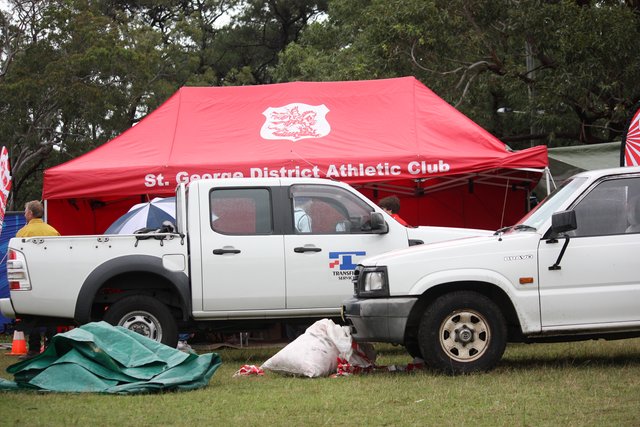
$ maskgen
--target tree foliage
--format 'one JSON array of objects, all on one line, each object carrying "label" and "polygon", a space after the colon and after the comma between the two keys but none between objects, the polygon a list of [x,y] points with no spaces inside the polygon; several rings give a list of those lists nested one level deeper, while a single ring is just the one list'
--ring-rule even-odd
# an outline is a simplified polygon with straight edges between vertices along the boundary
[{"label": "tree foliage", "polygon": [[23,201],[40,197],[43,170],[97,147],[135,124],[183,85],[212,86],[262,84],[300,80],[355,80],[413,75],[453,105],[515,149],[535,144],[562,145],[610,141],[620,138],[632,107],[640,98],[640,3],[636,0],[158,0],[9,0],[0,17],[0,139],[10,150],[14,187],[11,209],[20,208]]},{"label": "tree foliage", "polygon": [[43,170],[89,151],[127,129],[155,108],[183,85],[261,84],[271,82],[270,73],[286,44],[296,41],[309,20],[326,10],[326,1],[151,0],[83,0],[41,1],[10,0],[8,9],[1,13],[0,94],[0,138],[9,149],[14,180],[9,209],[19,208],[24,201],[40,197]]},{"label": "tree foliage", "polygon": [[299,43],[289,46],[282,55],[276,74],[279,79],[323,80],[373,78],[414,75],[441,96],[500,138],[518,148],[535,144],[558,145],[612,141],[619,138],[631,108],[640,97],[639,73],[640,13],[636,2],[598,1],[432,0],[336,0],[331,2],[327,22],[309,27]]}]

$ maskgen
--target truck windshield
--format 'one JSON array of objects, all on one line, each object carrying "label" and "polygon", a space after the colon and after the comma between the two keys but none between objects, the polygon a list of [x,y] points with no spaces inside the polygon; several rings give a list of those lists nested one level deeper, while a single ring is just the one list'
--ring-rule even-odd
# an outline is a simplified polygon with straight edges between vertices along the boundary
[{"label": "truck windshield", "polygon": [[519,221],[514,228],[524,228],[517,225],[524,225],[527,230],[531,227],[539,230],[554,212],[558,211],[559,207],[564,204],[567,199],[573,195],[576,190],[585,182],[587,178],[571,178],[566,181]]}]

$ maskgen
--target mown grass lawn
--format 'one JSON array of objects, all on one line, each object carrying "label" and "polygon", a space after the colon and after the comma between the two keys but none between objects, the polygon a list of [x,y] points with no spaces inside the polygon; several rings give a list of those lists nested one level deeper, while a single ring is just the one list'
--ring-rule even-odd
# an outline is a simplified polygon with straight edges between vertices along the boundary
[{"label": "mown grass lawn", "polygon": [[[291,378],[267,372],[263,377],[232,377],[243,364],[260,364],[277,352],[279,348],[218,349],[223,363],[206,388],[190,392],[134,396],[122,396],[87,394],[51,394],[28,392],[8,392],[0,394],[0,426],[194,426],[198,425],[249,426],[418,426],[640,426],[640,339],[616,341],[595,341],[557,344],[509,345],[502,361],[496,369],[488,373],[454,377],[444,376],[430,371],[385,373],[333,378]],[[412,361],[401,347],[377,346],[379,365],[405,365]],[[0,356],[0,377],[14,380],[4,369],[17,360],[3,352]]]}]

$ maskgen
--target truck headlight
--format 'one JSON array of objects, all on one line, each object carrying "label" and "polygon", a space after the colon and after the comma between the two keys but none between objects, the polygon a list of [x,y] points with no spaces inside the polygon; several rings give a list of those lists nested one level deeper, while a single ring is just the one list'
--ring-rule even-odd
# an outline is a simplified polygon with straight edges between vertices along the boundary
[{"label": "truck headlight", "polygon": [[388,279],[386,267],[378,267],[370,268],[364,267],[360,273],[359,282],[357,287],[359,296],[388,296]]}]

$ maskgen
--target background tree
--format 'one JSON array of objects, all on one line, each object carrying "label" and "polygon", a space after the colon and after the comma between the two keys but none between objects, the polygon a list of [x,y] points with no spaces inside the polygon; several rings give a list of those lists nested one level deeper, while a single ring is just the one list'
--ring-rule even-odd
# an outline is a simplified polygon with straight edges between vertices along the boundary
[{"label": "background tree", "polygon": [[445,99],[514,148],[522,148],[534,144],[558,145],[612,141],[620,136],[631,108],[640,97],[639,14],[637,2],[605,1],[537,1],[519,2],[507,0],[388,0],[335,0],[330,3],[328,20],[309,27],[298,44],[288,46],[274,75],[282,82],[289,79],[316,80],[374,78],[414,75]]},{"label": "background tree", "polygon": [[214,51],[227,56],[225,63],[220,68],[220,83],[225,85],[264,84],[273,82],[272,72],[278,61],[278,56],[289,44],[297,42],[301,34],[308,25],[327,11],[327,0],[314,1],[302,0],[254,0],[242,2],[241,7],[228,26],[223,28],[212,45]]},{"label": "background tree", "polygon": [[264,0],[8,0],[0,16],[0,141],[9,148],[15,185],[9,209],[20,209],[25,200],[41,197],[42,171],[88,151],[123,132],[161,104],[182,85],[211,86],[257,84],[303,80],[318,81],[368,79],[414,75],[435,92],[516,150],[535,144],[559,145],[604,142],[619,138],[633,106],[640,98],[640,13],[638,0]]},{"label": "background tree", "polygon": [[255,84],[271,81],[270,70],[277,61],[279,52],[289,43],[295,40],[308,22],[326,9],[326,1],[152,0],[100,0],[30,1],[10,0],[8,9],[2,12],[2,52],[0,60],[0,138],[9,147],[14,183],[9,209],[21,208],[23,201],[40,197],[43,171],[47,168],[89,151],[127,129],[155,108],[183,85]]}]

